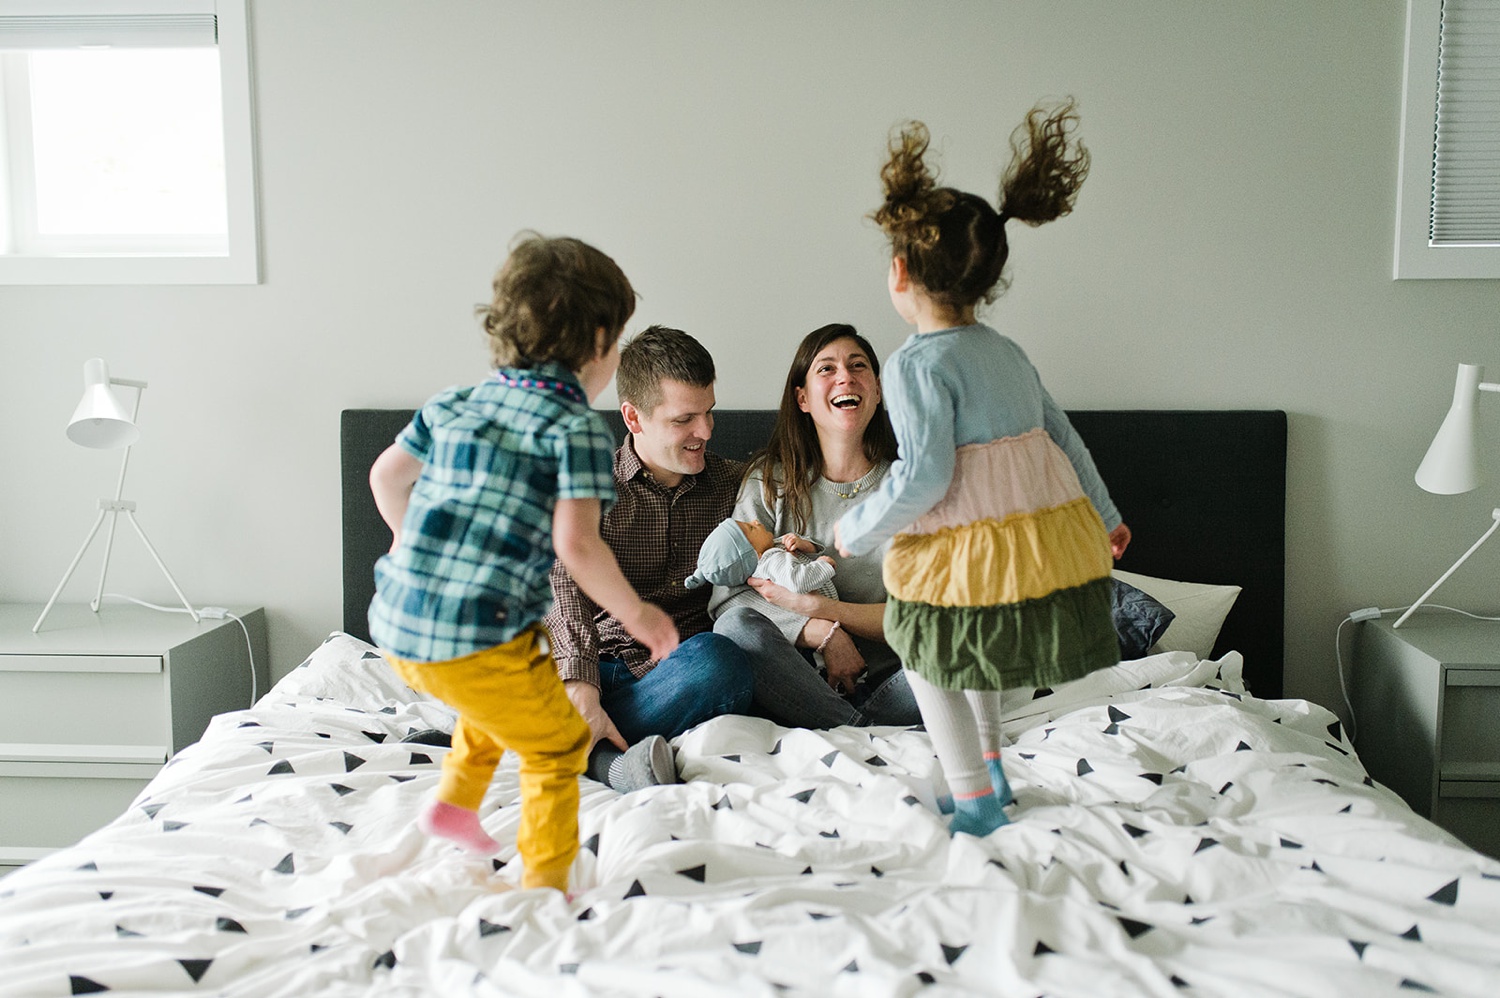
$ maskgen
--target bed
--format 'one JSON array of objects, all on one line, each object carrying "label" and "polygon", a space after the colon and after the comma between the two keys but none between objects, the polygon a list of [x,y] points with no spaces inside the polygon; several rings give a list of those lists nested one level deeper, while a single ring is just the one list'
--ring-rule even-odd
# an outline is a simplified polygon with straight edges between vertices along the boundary
[{"label": "bed", "polygon": [[[685,783],[622,796],[584,780],[573,898],[519,889],[514,850],[519,780],[512,760],[502,763],[483,811],[486,830],[508,845],[497,858],[475,861],[418,834],[411,819],[436,782],[443,749],[400,740],[413,731],[451,724],[447,709],[404,688],[364,638],[363,610],[382,533],[363,483],[370,461],[410,414],[394,409],[343,413],[345,623],[249,710],[217,716],[200,742],[179,753],[122,816],[79,843],[0,879],[0,995],[125,993],[251,995],[1233,995],[1495,994],[1500,977],[1500,866],[1421,818],[1367,776],[1335,715],[1308,701],[1281,699],[1286,416],[1278,412],[1081,412],[1072,414],[1135,534],[1126,570],[1211,592],[1241,589],[1206,648],[1161,649],[1061,688],[1007,691],[1007,767],[1018,798],[1012,825],[983,840],[949,836],[934,801],[946,788],[920,728],[790,730],[753,717],[718,717],[673,742]],[[771,414],[727,412],[720,413],[716,449],[740,457],[762,439]]]}]

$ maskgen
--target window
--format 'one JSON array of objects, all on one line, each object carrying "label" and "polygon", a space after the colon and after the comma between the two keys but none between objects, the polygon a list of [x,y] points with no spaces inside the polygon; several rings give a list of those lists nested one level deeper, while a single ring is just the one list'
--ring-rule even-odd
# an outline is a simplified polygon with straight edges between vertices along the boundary
[{"label": "window", "polygon": [[257,283],[258,267],[245,0],[0,0],[0,284]]},{"label": "window", "polygon": [[1500,278],[1500,0],[1408,0],[1394,277],[1401,278]]}]

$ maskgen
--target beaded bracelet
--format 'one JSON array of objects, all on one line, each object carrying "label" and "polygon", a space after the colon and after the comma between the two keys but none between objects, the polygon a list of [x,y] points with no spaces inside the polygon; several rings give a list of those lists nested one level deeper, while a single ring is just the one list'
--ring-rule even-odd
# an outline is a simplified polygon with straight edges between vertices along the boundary
[{"label": "beaded bracelet", "polygon": [[834,621],[826,636],[822,640],[815,650],[816,653],[822,653],[832,638],[835,632],[841,628],[841,623],[838,621]]}]

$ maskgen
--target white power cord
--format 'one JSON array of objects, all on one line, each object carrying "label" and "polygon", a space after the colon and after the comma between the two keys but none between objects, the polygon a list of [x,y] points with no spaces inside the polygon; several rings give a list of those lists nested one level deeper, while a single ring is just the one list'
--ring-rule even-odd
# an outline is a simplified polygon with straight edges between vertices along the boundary
[{"label": "white power cord", "polygon": [[[1369,607],[1351,612],[1337,627],[1335,637],[1335,651],[1340,688],[1349,717],[1348,731],[1351,745],[1355,739],[1357,731],[1357,722],[1345,681],[1345,670],[1341,653],[1341,637],[1344,626],[1351,622],[1360,622],[1378,619],[1386,614],[1403,613],[1412,608],[1408,607],[1382,608]],[[1431,604],[1422,604],[1419,609],[1445,611],[1469,617],[1473,619],[1493,622],[1500,621],[1500,617],[1479,615],[1453,607]]]},{"label": "white power cord", "polygon": [[[251,687],[252,691],[249,706],[253,707],[258,698],[258,684],[254,658],[253,643],[246,624],[241,618],[226,608],[217,606],[207,606],[196,609],[197,614],[202,618],[215,620],[232,619],[239,624],[245,637],[250,665]],[[127,595],[115,593],[105,593],[102,598],[128,601],[157,611],[184,614],[189,614],[188,609],[180,606],[164,606],[152,603]]]}]

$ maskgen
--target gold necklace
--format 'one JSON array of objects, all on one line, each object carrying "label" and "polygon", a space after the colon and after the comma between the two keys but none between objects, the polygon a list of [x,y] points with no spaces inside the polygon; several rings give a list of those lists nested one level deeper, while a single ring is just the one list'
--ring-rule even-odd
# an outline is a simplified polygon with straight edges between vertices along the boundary
[{"label": "gold necklace", "polygon": [[852,490],[847,492],[841,490],[835,482],[825,478],[825,482],[834,494],[844,500],[850,500],[856,496],[870,483],[880,466],[877,464],[852,484]]}]

